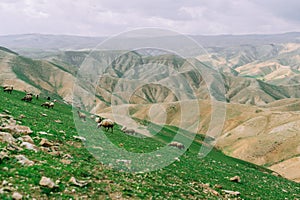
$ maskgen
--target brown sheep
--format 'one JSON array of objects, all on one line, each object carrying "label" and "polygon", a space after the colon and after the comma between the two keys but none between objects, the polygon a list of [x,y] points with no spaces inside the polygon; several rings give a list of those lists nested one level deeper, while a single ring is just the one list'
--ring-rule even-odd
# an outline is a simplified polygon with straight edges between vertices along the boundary
[{"label": "brown sheep", "polygon": [[20,100],[30,102],[32,101],[32,95],[28,94],[27,94]]},{"label": "brown sheep", "polygon": [[182,143],[174,141],[169,144],[168,145],[168,146],[172,146],[177,148],[180,149],[184,149],[185,147]]},{"label": "brown sheep", "polygon": [[110,128],[113,134],[113,130],[114,122],[112,120],[108,119],[105,119],[103,120],[98,124],[97,128],[100,128],[102,125],[106,130],[107,132]]},{"label": "brown sheep", "polygon": [[79,111],[77,111],[79,118],[84,119],[82,120],[86,121],[86,115],[83,113]]}]

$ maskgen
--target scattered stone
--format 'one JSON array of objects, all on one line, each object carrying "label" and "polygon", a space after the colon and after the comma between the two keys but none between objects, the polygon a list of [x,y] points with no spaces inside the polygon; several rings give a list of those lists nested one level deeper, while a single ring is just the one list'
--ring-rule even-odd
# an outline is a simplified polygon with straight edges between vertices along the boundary
[{"label": "scattered stone", "polygon": [[54,122],[62,124],[62,121],[58,119],[59,120],[54,120]]},{"label": "scattered stone", "polygon": [[20,114],[18,118],[21,119],[25,118],[26,116],[23,114],[21,114],[21,116]]},{"label": "scattered stone", "polygon": [[9,182],[5,180],[3,180],[2,185],[3,186],[4,186],[8,185]]},{"label": "scattered stone", "polygon": [[63,158],[68,159],[72,159],[74,157],[69,154],[65,154],[63,157]]},{"label": "scattered stone", "polygon": [[173,159],[179,162],[181,160],[177,157],[176,157]]},{"label": "scattered stone", "polygon": [[9,170],[8,167],[3,167],[2,170],[4,171],[8,171]]},{"label": "scattered stone", "polygon": [[75,179],[75,177],[71,177],[69,181],[71,183],[74,185],[81,187],[83,187],[89,184],[89,182],[87,181],[80,181]]},{"label": "scattered stone", "polygon": [[67,165],[72,163],[72,161],[67,159],[61,159],[61,163],[66,164],[67,164]]},{"label": "scattered stone", "polygon": [[13,199],[17,200],[21,200],[23,197],[20,193],[16,192],[14,192],[12,196]]},{"label": "scattered stone", "polygon": [[44,135],[48,135],[48,133],[43,131],[41,131],[37,133],[40,133],[38,134]]},{"label": "scattered stone", "polygon": [[30,166],[34,165],[34,162],[30,160],[23,155],[16,155],[15,158],[19,161],[17,162],[23,165]]},{"label": "scattered stone", "polygon": [[43,113],[41,113],[42,116],[47,117],[47,114]]},{"label": "scattered stone", "polygon": [[229,181],[233,182],[237,182],[237,183],[241,182],[240,177],[239,176],[235,176],[229,179],[231,180]]},{"label": "scattered stone", "polygon": [[223,187],[223,186],[219,184],[215,184],[214,187],[218,189],[222,189]]},{"label": "scattered stone", "polygon": [[5,148],[6,150],[11,151],[21,151],[24,150],[20,147],[14,144],[10,143],[8,143],[8,144]]},{"label": "scattered stone", "polygon": [[3,110],[3,112],[7,114],[11,114],[11,112],[7,110]]},{"label": "scattered stone", "polygon": [[1,130],[11,133],[15,136],[26,135],[28,135],[34,132],[29,128],[29,127],[21,125],[8,125],[4,127],[0,127],[0,131]]},{"label": "scattered stone", "polygon": [[203,192],[206,193],[210,193],[215,196],[221,196],[217,191],[211,188],[209,183],[205,183],[207,184],[201,184],[201,185],[203,188]]},{"label": "scattered stone", "polygon": [[26,136],[22,136],[17,139],[23,142],[27,142],[33,144],[34,144],[34,142],[32,138],[28,135],[24,135]]},{"label": "scattered stone", "polygon": [[61,130],[60,129],[59,133],[65,134],[65,131]]},{"label": "scattered stone", "polygon": [[44,187],[47,187],[53,189],[51,188],[57,187],[55,184],[50,178],[43,176],[40,181],[39,184]]},{"label": "scattered stone", "polygon": [[39,150],[37,146],[31,143],[27,142],[22,142],[20,146],[26,149],[36,151],[34,152],[38,152],[38,150]]},{"label": "scattered stone", "polygon": [[39,144],[40,145],[44,147],[50,147],[54,145],[53,143],[48,140],[44,138],[42,138]]},{"label": "scattered stone", "polygon": [[239,196],[240,194],[241,193],[237,191],[225,190],[221,190],[226,194],[228,194],[234,196]]},{"label": "scattered stone", "polygon": [[85,138],[81,136],[72,136],[76,139],[78,139],[82,141],[86,141],[86,138]]},{"label": "scattered stone", "polygon": [[59,146],[52,146],[50,147],[52,151],[59,151]]},{"label": "scattered stone", "polygon": [[0,142],[5,143],[3,142],[8,143],[14,143],[16,141],[14,137],[9,133],[5,132],[0,132]]}]

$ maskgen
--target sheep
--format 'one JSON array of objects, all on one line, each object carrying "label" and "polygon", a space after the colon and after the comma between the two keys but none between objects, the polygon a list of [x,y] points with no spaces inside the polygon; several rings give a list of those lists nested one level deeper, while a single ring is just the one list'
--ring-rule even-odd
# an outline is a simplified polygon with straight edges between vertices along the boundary
[{"label": "sheep", "polygon": [[13,86],[11,85],[5,85],[7,86],[3,86],[3,91],[8,93],[11,94],[13,90]]},{"label": "sheep", "polygon": [[30,102],[32,101],[32,95],[28,94],[27,94],[20,100]]},{"label": "sheep", "polygon": [[97,128],[100,128],[101,126],[105,127],[106,131],[107,131],[111,128],[113,134],[113,130],[114,122],[112,120],[108,119],[105,119],[101,121],[97,126]]},{"label": "sheep", "polygon": [[86,115],[78,110],[77,112],[79,117],[80,118],[84,120],[85,122],[86,120]]},{"label": "sheep", "polygon": [[182,143],[174,141],[170,143],[169,142],[168,146],[172,146],[177,148],[180,149],[184,149],[185,147]]},{"label": "sheep", "polygon": [[124,125],[121,130],[123,132],[129,135],[134,135],[135,134],[135,130],[133,129],[127,129],[126,125],[125,127]]},{"label": "sheep", "polygon": [[49,107],[50,108],[52,108],[53,110],[54,106],[54,102],[50,102]]},{"label": "sheep", "polygon": [[54,103],[52,102],[46,102],[40,105],[43,107],[47,107],[48,109],[51,108],[53,109],[54,105]]},{"label": "sheep", "polygon": [[105,118],[103,118],[99,116],[95,118],[95,122],[98,123],[99,123]]}]

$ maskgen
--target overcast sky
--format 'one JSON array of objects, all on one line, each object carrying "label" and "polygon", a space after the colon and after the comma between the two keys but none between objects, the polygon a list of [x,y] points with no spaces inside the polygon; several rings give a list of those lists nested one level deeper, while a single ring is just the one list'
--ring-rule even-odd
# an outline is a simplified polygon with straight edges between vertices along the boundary
[{"label": "overcast sky", "polygon": [[136,28],[147,27],[157,27],[169,29],[186,34],[201,35],[232,34],[273,33],[300,31],[300,0],[123,0],[125,1],[117,0],[0,0],[0,35],[31,33],[60,34],[94,36],[106,36],[113,35]]}]

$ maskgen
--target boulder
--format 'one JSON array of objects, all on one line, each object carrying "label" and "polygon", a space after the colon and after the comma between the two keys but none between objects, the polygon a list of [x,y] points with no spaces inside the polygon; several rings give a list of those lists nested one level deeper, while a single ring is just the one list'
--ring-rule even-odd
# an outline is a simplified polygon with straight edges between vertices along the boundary
[{"label": "boulder", "polygon": [[0,142],[5,143],[14,143],[16,140],[10,133],[4,132],[0,132]]},{"label": "boulder", "polygon": [[40,181],[39,184],[44,187],[51,188],[51,189],[58,186],[55,185],[55,184],[50,178],[43,176]]}]

